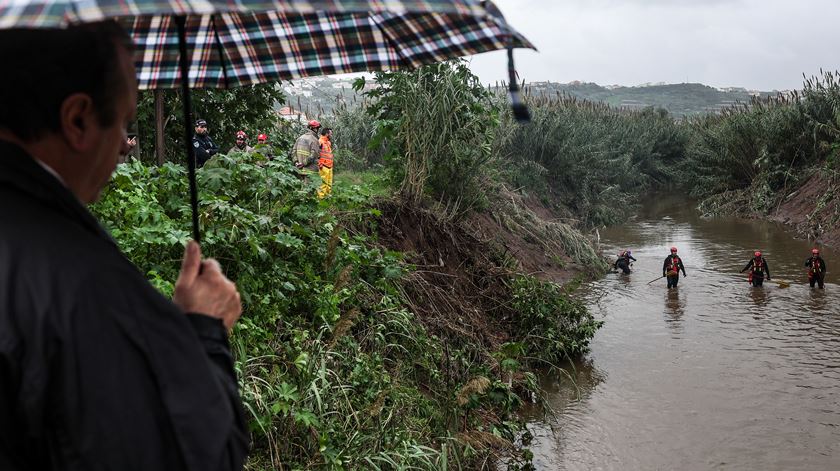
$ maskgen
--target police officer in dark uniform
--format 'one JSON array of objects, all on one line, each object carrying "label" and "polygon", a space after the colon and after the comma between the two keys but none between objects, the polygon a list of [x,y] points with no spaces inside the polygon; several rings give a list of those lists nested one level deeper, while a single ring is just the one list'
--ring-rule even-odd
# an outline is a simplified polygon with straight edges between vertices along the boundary
[{"label": "police officer in dark uniform", "polygon": [[202,119],[198,119],[195,123],[195,133],[192,140],[196,161],[197,168],[201,168],[209,159],[219,151],[219,147],[213,142],[208,133],[206,120]]}]

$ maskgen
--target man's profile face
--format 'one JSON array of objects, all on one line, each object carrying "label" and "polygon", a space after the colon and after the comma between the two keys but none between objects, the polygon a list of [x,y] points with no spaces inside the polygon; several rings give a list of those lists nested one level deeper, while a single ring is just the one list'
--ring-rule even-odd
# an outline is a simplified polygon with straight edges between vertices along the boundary
[{"label": "man's profile face", "polygon": [[126,154],[130,151],[127,130],[130,123],[135,119],[136,113],[137,91],[136,74],[132,56],[123,48],[119,46],[117,65],[121,82],[114,105],[116,120],[109,126],[98,125],[91,131],[100,135],[99,145],[84,156],[90,169],[89,177],[87,183],[86,194],[82,199],[86,202],[92,202],[98,199],[100,191],[108,182],[117,164],[119,157]]}]

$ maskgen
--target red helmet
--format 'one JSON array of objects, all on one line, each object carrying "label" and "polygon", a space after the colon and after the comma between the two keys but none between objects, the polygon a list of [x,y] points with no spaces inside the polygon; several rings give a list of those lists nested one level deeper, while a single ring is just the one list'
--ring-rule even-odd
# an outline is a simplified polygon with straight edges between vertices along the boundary
[{"label": "red helmet", "polygon": [[247,134],[244,131],[240,130],[236,132],[236,138],[238,139],[240,138],[245,139],[247,138]]},{"label": "red helmet", "polygon": [[754,254],[755,257],[761,257],[761,255],[762,255],[760,251],[755,251]]},{"label": "red helmet", "polygon": [[266,136],[268,135],[263,133],[258,135],[258,141],[267,141],[268,136]]},{"label": "red helmet", "polygon": [[815,248],[811,250],[812,254],[817,255],[820,253],[819,249]]},{"label": "red helmet", "polygon": [[319,128],[321,127],[321,123],[319,121],[315,120],[311,120],[310,122],[309,120],[308,127],[311,128]]},{"label": "red helmet", "polygon": [[677,248],[675,247],[671,247],[670,249],[671,253],[677,253]]}]

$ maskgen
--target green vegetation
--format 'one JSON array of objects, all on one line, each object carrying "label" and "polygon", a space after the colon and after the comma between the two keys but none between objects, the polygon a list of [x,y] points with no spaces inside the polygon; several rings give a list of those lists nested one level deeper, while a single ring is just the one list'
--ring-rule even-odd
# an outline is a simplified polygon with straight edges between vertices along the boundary
[{"label": "green vegetation", "polygon": [[634,87],[616,87],[606,88],[593,83],[579,83],[562,84],[547,82],[526,84],[526,93],[535,97],[547,97],[566,96],[592,102],[599,102],[615,107],[620,107],[630,110],[639,110],[650,107],[665,110],[673,116],[679,118],[706,114],[716,112],[739,103],[750,103],[755,93],[764,98],[774,94],[766,92],[749,92],[743,89],[729,89],[725,91],[697,83],[665,84]]},{"label": "green vegetation", "polygon": [[[385,147],[385,164],[402,197],[417,202],[428,196],[446,207],[449,212],[458,215],[486,204],[487,170],[492,154],[491,144],[499,121],[497,108],[490,94],[470,71],[464,61],[427,66],[411,72],[377,73],[378,88],[366,93],[372,104],[366,109],[376,124],[371,147]],[[364,81],[360,81],[356,87],[364,86]]]},{"label": "green vegetation", "polygon": [[632,210],[640,195],[672,185],[673,165],[682,158],[686,137],[684,131],[664,111],[649,109],[637,112],[617,110],[606,105],[580,101],[574,98],[530,99],[533,123],[528,126],[516,126],[511,122],[505,122],[497,145],[498,153],[505,163],[501,169],[505,179],[516,187],[533,192],[549,203],[558,204],[583,221],[584,227],[620,223]]},{"label": "green vegetation", "polygon": [[[408,308],[401,295],[400,281],[411,268],[402,262],[402,255],[379,248],[371,238],[348,228],[372,223],[378,212],[366,204],[370,195],[364,187],[337,188],[329,203],[315,199],[313,189],[300,184],[289,165],[241,155],[236,159],[219,156],[198,173],[205,252],[219,259],[242,291],[245,311],[231,338],[256,446],[250,469],[307,468],[352,469],[438,469],[469,467],[499,443],[510,444],[518,427],[512,415],[520,401],[486,353],[482,362],[466,350],[480,351],[481,346],[454,347],[429,334],[423,323]],[[121,166],[95,209],[127,254],[165,294],[171,292],[184,242],[190,236],[183,228],[188,209],[183,167],[172,164],[152,168],[136,161]],[[488,382],[477,387],[473,381],[479,377]]]},{"label": "green vegetation", "polygon": [[748,105],[731,109],[719,115],[698,118],[690,122],[691,136],[681,168],[681,182],[693,195],[707,199],[702,206],[706,213],[735,213],[766,214],[778,207],[790,194],[818,172],[825,179],[818,184],[827,190],[837,178],[837,163],[840,152],[840,86],[834,73],[826,73],[821,77],[807,80],[802,91],[789,96],[781,96],[765,100],[757,100]]},{"label": "green vegetation", "polygon": [[[286,159],[268,161],[260,154],[217,155],[198,172],[203,251],[219,260],[242,293],[244,313],[231,338],[255,447],[248,469],[478,469],[505,462],[513,469],[529,469],[529,453],[513,446],[523,428],[516,412],[524,402],[541,396],[532,368],[582,354],[600,323],[556,285],[517,273],[508,256],[473,235],[466,223],[469,210],[497,204],[494,192],[505,185],[490,152],[500,126],[500,108],[462,64],[445,64],[403,74],[383,74],[380,95],[371,98],[368,124],[351,127],[339,142],[366,142],[364,136],[373,135],[373,147],[346,148],[360,157],[357,171],[340,175],[331,197],[320,201],[315,196],[315,182],[301,182]],[[171,294],[188,232],[189,206],[184,166],[170,162],[160,166],[134,160],[120,166],[94,209],[123,250],[164,294]],[[555,235],[551,246],[558,255],[568,247],[596,258],[586,238],[566,223],[541,223],[524,216],[511,216],[506,223],[538,235]],[[281,127],[277,142],[290,142],[296,131]],[[258,113],[241,118],[257,124],[262,119]],[[347,115],[324,120],[337,127]],[[464,167],[475,171],[463,176]]]},{"label": "green vegetation", "polygon": [[[593,84],[572,84],[558,88],[553,84],[532,85],[530,101],[535,126],[516,127],[503,122],[498,149],[501,156],[516,156],[521,164],[505,166],[505,180],[524,191],[537,192],[544,200],[556,202],[569,211],[568,216],[582,220],[578,227],[619,223],[644,193],[660,190],[680,191],[701,200],[700,209],[706,214],[772,215],[788,202],[809,212],[805,216],[785,213],[781,218],[804,216],[803,236],[815,237],[840,228],[840,204],[833,196],[840,188],[840,174],[837,167],[840,154],[840,84],[836,72],[805,80],[803,90],[776,96],[749,97],[744,91],[726,92],[745,94],[715,113],[694,113],[675,111],[681,104],[701,97],[705,100],[723,100],[722,92],[706,87],[688,84],[606,90]],[[672,112],[651,107],[640,110],[618,109],[610,105],[620,105],[618,98],[644,104],[661,104]],[[603,101],[608,104],[580,101],[577,96]],[[695,115],[678,121],[673,118],[688,114]]]},{"label": "green vegetation", "polygon": [[524,339],[523,348],[525,355],[559,363],[570,357],[580,356],[588,350],[588,342],[603,322],[593,320],[582,304],[567,297],[556,284],[542,283],[532,277],[520,276],[513,279],[512,296],[513,309],[520,315],[517,325],[519,336]]},{"label": "green vegetation", "polygon": [[[323,201],[315,198],[315,182],[301,182],[286,159],[268,161],[259,154],[218,155],[198,172],[204,252],[220,260],[242,292],[245,311],[231,338],[255,444],[249,469],[476,469],[507,463],[511,469],[530,469],[529,453],[513,446],[523,429],[516,412],[525,401],[541,395],[532,368],[583,355],[600,323],[548,276],[540,279],[524,274],[522,253],[589,276],[599,276],[607,267],[585,233],[596,226],[621,223],[649,192],[677,189],[705,199],[709,211],[769,211],[816,172],[836,183],[840,150],[840,87],[832,73],[807,82],[801,95],[754,102],[719,114],[677,121],[664,109],[623,110],[566,96],[532,93],[528,99],[534,122],[523,127],[513,122],[501,97],[481,86],[462,61],[376,75],[378,87],[367,91],[360,107],[337,106],[323,124],[335,128],[337,172],[333,194]],[[123,250],[162,292],[170,295],[188,233],[188,193],[184,166],[133,161],[120,166],[95,210]],[[271,110],[282,97],[274,87],[256,87],[235,91],[198,94],[197,107],[225,149],[226,137],[239,127],[253,133],[271,128],[276,155],[284,156],[300,128],[278,123]],[[139,129],[150,136],[151,96],[142,97]],[[166,137],[169,150],[179,149],[180,128],[169,124]],[[836,211],[836,201],[824,196],[815,202],[820,211]],[[177,117],[176,93],[166,94],[168,113]],[[478,236],[483,225],[491,227],[489,241]]]},{"label": "green vegetation", "polygon": [[[192,91],[193,108],[195,116],[207,120],[211,136],[224,152],[233,146],[236,131],[243,130],[250,136],[250,144],[255,144],[258,133],[268,133],[273,144],[287,149],[292,144],[288,140],[292,135],[289,122],[277,120],[273,113],[275,104],[284,100],[284,95],[271,83],[226,90],[199,89]],[[175,90],[163,90],[163,101],[164,147],[167,161],[183,162],[183,110],[180,92]],[[154,161],[154,141],[155,125],[154,94],[150,91],[143,91],[138,98],[138,108],[136,130],[139,135],[139,142],[143,149],[141,155],[145,161]]]}]

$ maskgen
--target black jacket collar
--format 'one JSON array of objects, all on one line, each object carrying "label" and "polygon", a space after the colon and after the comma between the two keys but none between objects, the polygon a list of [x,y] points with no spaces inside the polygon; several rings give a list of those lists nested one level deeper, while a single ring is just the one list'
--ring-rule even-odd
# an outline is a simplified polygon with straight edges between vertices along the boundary
[{"label": "black jacket collar", "polygon": [[66,217],[89,231],[110,241],[113,241],[96,219],[79,200],[76,196],[21,148],[17,145],[0,139],[0,187],[8,187],[26,195],[59,212]]}]

